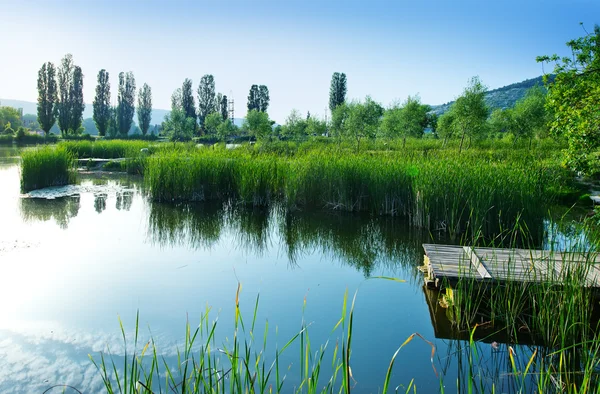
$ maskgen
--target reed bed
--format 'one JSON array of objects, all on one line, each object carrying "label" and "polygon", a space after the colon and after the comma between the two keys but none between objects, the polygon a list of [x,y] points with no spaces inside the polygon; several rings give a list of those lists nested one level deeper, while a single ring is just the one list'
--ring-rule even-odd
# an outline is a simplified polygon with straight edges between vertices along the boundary
[{"label": "reed bed", "polygon": [[231,200],[254,206],[266,206],[277,201],[292,210],[312,210],[327,209],[402,217],[410,220],[413,225],[429,230],[444,230],[453,235],[481,230],[487,234],[492,234],[514,225],[519,217],[533,228],[540,229],[546,210],[564,187],[570,183],[571,174],[562,168],[551,152],[539,152],[522,157],[506,151],[496,152],[484,150],[463,155],[447,149],[436,156],[413,150],[411,154],[378,151],[355,154],[324,148],[279,155],[260,147],[232,150],[218,149],[158,152],[148,158],[145,177],[150,187],[150,195],[156,201],[169,202],[205,201],[214,199]]},{"label": "reed bed", "polygon": [[145,148],[151,150],[153,149],[152,145],[144,141],[132,141],[110,140],[104,141],[64,141],[58,144],[78,158],[98,158],[105,159],[124,158],[137,157],[141,150]]},{"label": "reed bed", "polygon": [[62,147],[42,147],[23,151],[21,157],[21,188],[22,192],[27,192],[36,189],[52,186],[59,186],[69,184],[75,182],[74,162],[74,157],[69,151]]}]

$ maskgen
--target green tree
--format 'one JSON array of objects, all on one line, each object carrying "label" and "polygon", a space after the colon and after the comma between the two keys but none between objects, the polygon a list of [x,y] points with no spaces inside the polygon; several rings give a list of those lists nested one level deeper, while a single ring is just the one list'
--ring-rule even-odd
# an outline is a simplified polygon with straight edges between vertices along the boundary
[{"label": "green tree", "polygon": [[546,134],[547,115],[545,106],[546,96],[544,88],[537,86],[528,90],[523,98],[516,103],[512,111],[514,119],[513,126],[511,131],[515,137],[515,142],[521,138],[528,138],[530,148],[531,142],[534,136],[538,136]]},{"label": "green tree", "polygon": [[246,119],[244,120],[243,129],[247,130],[249,134],[257,140],[263,140],[267,138],[271,135],[272,131],[272,124],[269,118],[267,113],[256,110],[252,110],[247,113]]},{"label": "green tree", "polygon": [[187,118],[193,118],[195,123],[197,119],[197,113],[194,99],[193,94],[192,80],[186,78],[183,83],[181,90],[181,106]]},{"label": "green tree", "polygon": [[335,108],[332,112],[331,125],[331,134],[337,141],[339,146],[340,145],[345,133],[346,127],[346,123],[348,119],[350,107],[346,103],[342,103]]},{"label": "green tree", "polygon": [[270,102],[269,90],[268,90],[267,86],[263,85],[258,86],[259,92],[259,111],[263,112],[267,112],[268,107]]},{"label": "green tree", "polygon": [[207,135],[215,135],[217,134],[217,130],[220,125],[223,121],[221,114],[218,112],[213,112],[207,116],[204,123],[205,125],[205,130]]},{"label": "green tree", "polygon": [[459,149],[459,153],[462,151],[464,140],[467,135],[470,139],[481,136],[485,131],[489,110],[484,100],[487,89],[481,82],[478,76],[472,78],[463,93],[452,106],[454,109],[454,119],[455,127],[461,132],[461,140]]},{"label": "green tree", "polygon": [[138,115],[138,123],[141,131],[143,135],[146,135],[150,126],[151,119],[152,115],[152,95],[151,88],[145,83],[139,92],[137,113]]},{"label": "green tree", "polygon": [[80,134],[82,127],[83,113],[85,106],[83,95],[83,76],[82,70],[79,66],[75,66],[73,70],[73,81],[70,95],[71,99],[70,106],[70,116],[69,131],[74,134]]},{"label": "green tree", "polygon": [[248,97],[247,106],[248,111],[250,111],[254,110],[259,111],[260,109],[260,96],[259,92],[258,85],[252,85],[250,89]]},{"label": "green tree", "polygon": [[199,123],[203,130],[205,130],[204,126],[204,122],[207,116],[211,113],[216,112],[215,101],[216,94],[215,91],[215,85],[214,76],[207,74],[202,77],[198,89],[198,119]]},{"label": "green tree", "polygon": [[111,138],[116,138],[119,132],[117,117],[119,116],[117,116],[118,110],[117,112],[117,107],[113,106],[111,106],[109,110],[109,118],[107,126],[107,135]]},{"label": "green tree", "polygon": [[330,87],[329,102],[329,107],[333,116],[333,111],[341,104],[345,103],[347,90],[347,82],[345,73],[334,72],[332,76]]},{"label": "green tree", "polygon": [[545,82],[548,89],[546,101],[546,107],[550,114],[549,130],[552,135],[565,137],[568,142],[567,161],[569,166],[584,173],[589,174],[599,171],[597,163],[600,145],[600,27],[597,24],[592,32],[566,43],[571,53],[570,57],[561,58],[557,55],[537,57],[537,62],[554,62],[554,82],[545,75]]},{"label": "green tree", "polygon": [[44,63],[38,73],[38,94],[37,119],[42,129],[47,135],[56,121],[57,85],[55,75],[55,66],[50,62]]},{"label": "green tree", "polygon": [[327,131],[327,125],[325,121],[317,118],[311,115],[306,121],[306,134],[314,136],[320,136],[324,135]]},{"label": "green tree", "polygon": [[82,116],[85,105],[83,99],[83,76],[81,68],[75,65],[71,54],[67,54],[61,61],[61,66],[58,70],[58,103],[57,107],[59,128],[63,134],[75,133],[81,128]]},{"label": "green tree", "polygon": [[220,102],[219,111],[223,120],[226,120],[228,117],[228,97],[225,95],[223,95]]},{"label": "green tree", "polygon": [[298,110],[293,109],[290,114],[286,119],[286,121],[282,128],[281,132],[281,136],[285,138],[298,141],[306,138],[307,134],[306,130],[307,128],[307,123]]},{"label": "green tree", "polygon": [[364,103],[356,101],[349,104],[348,107],[348,117],[345,122],[344,130],[346,137],[356,140],[356,147],[357,153],[360,149],[360,143],[363,138],[375,138],[384,110],[380,104],[372,100],[371,97],[367,96]]},{"label": "green tree", "polygon": [[135,103],[136,85],[134,76],[132,72],[126,72],[128,73],[120,72],[119,77],[118,102],[117,107],[117,124],[120,136],[127,136],[133,122],[133,117],[135,113]]},{"label": "green tree", "polygon": [[446,146],[448,140],[455,137],[457,133],[455,118],[456,118],[455,109],[452,105],[449,110],[440,116],[437,123],[437,131],[439,135],[444,141],[442,146]]},{"label": "green tree", "polygon": [[438,122],[439,118],[437,114],[432,112],[428,112],[430,113],[427,113],[427,125],[430,127],[431,131],[435,138],[438,138],[437,130],[438,126]]},{"label": "green tree", "polygon": [[71,107],[71,88],[73,81],[73,71],[74,67],[72,55],[68,53],[61,61],[61,65],[58,69],[58,103],[57,108],[58,120],[58,124],[62,134],[67,134],[69,129],[71,116],[70,117]]},{"label": "green tree", "polygon": [[184,111],[180,108],[176,108],[166,115],[162,127],[163,134],[168,135],[171,141],[190,141],[194,134],[196,127],[196,123],[193,118],[187,117]]},{"label": "green tree", "polygon": [[236,131],[237,127],[232,123],[230,119],[225,119],[225,120],[221,122],[217,128],[217,136],[221,141],[226,142]]},{"label": "green tree", "polygon": [[105,136],[110,118],[111,114],[110,93],[109,73],[103,69],[99,71],[97,78],[96,94],[93,103],[93,118],[100,136]]},{"label": "green tree", "polygon": [[252,85],[249,92],[248,100],[247,105],[248,111],[257,110],[255,111],[266,112],[269,105],[270,99],[268,87],[264,85]]}]

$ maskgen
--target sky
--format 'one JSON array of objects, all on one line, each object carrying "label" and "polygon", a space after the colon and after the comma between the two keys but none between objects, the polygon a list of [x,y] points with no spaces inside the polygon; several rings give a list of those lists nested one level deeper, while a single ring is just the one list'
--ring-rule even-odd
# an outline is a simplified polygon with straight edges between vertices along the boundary
[{"label": "sky", "polygon": [[458,97],[471,77],[477,74],[490,89],[542,75],[542,66],[534,61],[536,56],[556,53],[567,56],[566,42],[585,34],[579,22],[591,32],[595,23],[600,23],[600,0],[520,0],[484,1],[439,0],[421,1],[334,0],[170,1],[144,0],[0,0],[0,98],[36,101],[37,72],[44,62],[58,63],[67,52],[84,72],[84,98],[87,104],[93,101],[97,72],[105,68],[110,74],[113,102],[116,98],[119,71],[133,71],[139,89],[145,82],[152,88],[154,108],[170,109],[170,96],[187,77],[193,80],[195,90],[203,74],[214,74],[217,91],[235,99],[235,117],[245,117],[248,92],[252,84],[266,85],[270,92],[269,116],[282,124],[292,109],[323,117],[327,111],[330,80],[333,72],[346,72],[348,83],[347,99],[363,99],[368,95],[385,106],[417,93],[426,104],[442,104]]}]

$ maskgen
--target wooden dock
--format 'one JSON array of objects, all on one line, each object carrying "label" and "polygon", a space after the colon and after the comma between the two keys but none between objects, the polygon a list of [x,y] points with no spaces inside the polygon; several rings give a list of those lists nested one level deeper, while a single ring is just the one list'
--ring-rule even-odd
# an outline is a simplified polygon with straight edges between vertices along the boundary
[{"label": "wooden dock", "polygon": [[583,253],[569,253],[539,250],[492,248],[448,245],[422,244],[425,251],[424,271],[426,271],[426,284],[437,287],[451,285],[463,279],[485,282],[504,282],[508,281],[529,282],[546,282],[561,283],[567,275],[576,276],[586,288],[600,288],[600,258],[597,254]]}]

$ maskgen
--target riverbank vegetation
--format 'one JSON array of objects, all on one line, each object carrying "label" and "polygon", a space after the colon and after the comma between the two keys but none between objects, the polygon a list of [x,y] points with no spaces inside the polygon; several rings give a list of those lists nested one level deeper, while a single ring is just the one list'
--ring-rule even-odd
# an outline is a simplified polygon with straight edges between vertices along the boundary
[{"label": "riverbank vegetation", "polygon": [[57,186],[69,184],[75,182],[74,162],[74,157],[68,150],[60,146],[58,147],[46,147],[23,151],[21,155],[21,190],[24,192],[51,186]]}]

